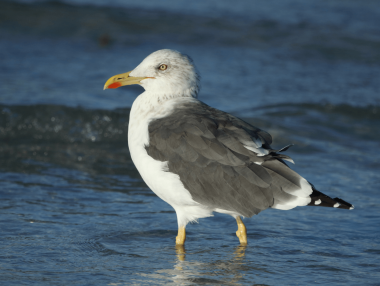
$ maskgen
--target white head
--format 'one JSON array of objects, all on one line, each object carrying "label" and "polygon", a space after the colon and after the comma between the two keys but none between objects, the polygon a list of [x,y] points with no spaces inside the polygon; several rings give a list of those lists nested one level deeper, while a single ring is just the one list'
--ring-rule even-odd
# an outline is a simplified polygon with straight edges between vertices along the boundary
[{"label": "white head", "polygon": [[125,85],[138,84],[142,86],[150,96],[156,96],[158,101],[176,97],[197,97],[200,87],[200,78],[192,61],[188,56],[173,50],[163,49],[155,52],[146,57],[135,69],[128,73],[120,74],[110,78],[105,84],[104,89],[115,88]]}]

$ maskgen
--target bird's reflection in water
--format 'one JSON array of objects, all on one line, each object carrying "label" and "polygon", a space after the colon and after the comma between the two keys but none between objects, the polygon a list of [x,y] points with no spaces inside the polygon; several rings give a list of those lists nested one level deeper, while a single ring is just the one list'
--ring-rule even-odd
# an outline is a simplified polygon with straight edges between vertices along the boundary
[{"label": "bird's reflection in water", "polygon": [[[212,284],[219,283],[226,283],[234,285],[240,285],[239,281],[241,281],[244,275],[243,270],[244,272],[246,245],[240,245],[233,249],[235,250],[229,254],[229,259],[224,258],[222,259],[218,258],[218,254],[214,255],[215,259],[211,259],[206,262],[197,261],[193,258],[200,257],[196,254],[191,252],[187,254],[184,246],[177,245],[175,248],[176,258],[176,262],[173,266],[173,270],[167,270],[166,273],[174,275],[170,278],[175,284],[188,285],[187,283],[201,283],[199,284],[208,283]],[[205,257],[213,258],[213,251],[210,249],[208,255],[201,255]],[[203,254],[207,254],[206,250]],[[159,271],[163,274],[164,271]]]},{"label": "bird's reflection in water", "polygon": [[238,246],[235,248],[225,248],[231,251],[220,252],[220,249],[210,248],[195,251],[191,250],[186,252],[185,246],[178,246],[168,249],[168,256],[175,255],[175,261],[171,268],[158,270],[151,274],[141,273],[140,275],[144,277],[144,282],[149,282],[145,279],[150,277],[152,284],[157,284],[157,282],[164,283],[168,285],[179,285],[216,284],[241,285],[246,283],[244,271],[247,271],[247,264],[245,260],[245,253],[248,246]]},{"label": "bird's reflection in water", "polygon": [[245,252],[247,247],[247,245],[240,245],[237,247],[236,248],[234,252],[235,257],[234,258],[235,261],[242,261],[245,256]]},{"label": "bird's reflection in water", "polygon": [[[240,245],[236,247],[234,253],[234,260],[237,261],[242,261],[245,256],[245,252],[247,248],[247,245]],[[175,248],[177,256],[178,261],[184,262],[186,257],[186,251],[184,245],[176,245]]]},{"label": "bird's reflection in water", "polygon": [[176,245],[175,247],[178,260],[181,261],[185,261],[186,253],[184,245]]}]

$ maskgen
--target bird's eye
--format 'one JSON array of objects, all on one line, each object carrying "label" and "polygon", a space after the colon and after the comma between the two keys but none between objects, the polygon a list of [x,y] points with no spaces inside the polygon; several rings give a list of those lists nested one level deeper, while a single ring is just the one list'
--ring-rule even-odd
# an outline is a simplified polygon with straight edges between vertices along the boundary
[{"label": "bird's eye", "polygon": [[167,69],[169,67],[167,65],[163,64],[159,66],[159,70],[163,71]]}]

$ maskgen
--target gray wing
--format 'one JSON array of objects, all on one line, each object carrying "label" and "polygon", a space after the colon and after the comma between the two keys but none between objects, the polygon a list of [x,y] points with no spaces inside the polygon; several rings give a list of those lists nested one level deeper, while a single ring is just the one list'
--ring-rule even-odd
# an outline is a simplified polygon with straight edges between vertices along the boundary
[{"label": "gray wing", "polygon": [[[249,124],[238,118],[199,102],[200,103],[188,103],[176,108],[170,116],[152,121],[149,125],[149,144],[146,148],[148,154],[156,160],[167,162],[168,171],[179,175],[182,183],[190,193],[194,201],[206,206],[236,212],[244,216],[249,217],[277,203],[284,203],[298,199],[293,193],[301,188],[300,182],[302,178],[288,167],[282,160],[291,158],[279,154],[270,148],[271,136],[267,133]],[[286,151],[286,147],[278,151]]]}]

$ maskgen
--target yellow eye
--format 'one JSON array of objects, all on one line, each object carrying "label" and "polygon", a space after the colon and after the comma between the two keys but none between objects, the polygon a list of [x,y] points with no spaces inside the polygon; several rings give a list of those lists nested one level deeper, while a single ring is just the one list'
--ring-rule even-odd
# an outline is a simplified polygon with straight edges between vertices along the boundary
[{"label": "yellow eye", "polygon": [[159,66],[159,70],[163,71],[167,69],[168,66],[164,64],[163,64]]}]

